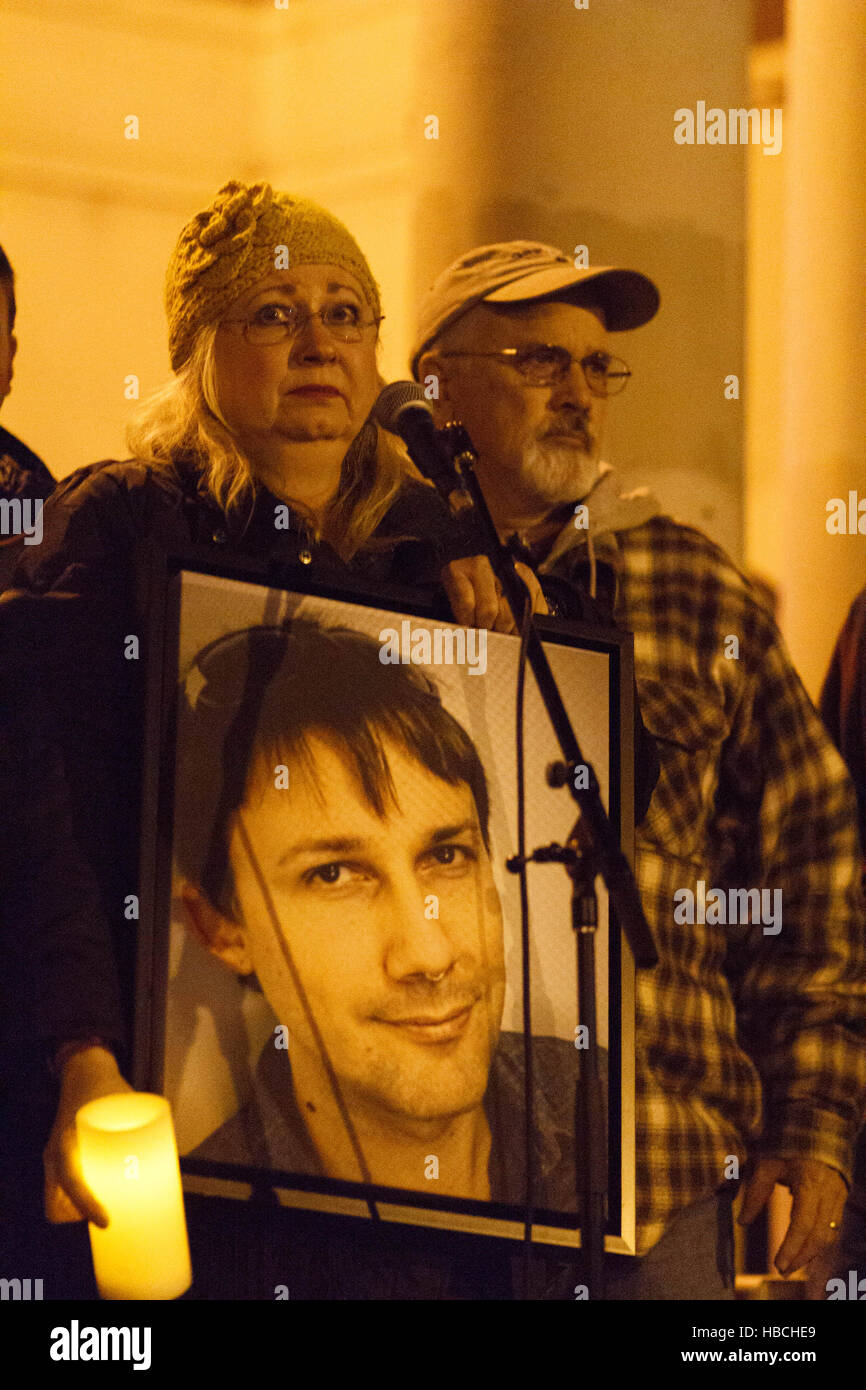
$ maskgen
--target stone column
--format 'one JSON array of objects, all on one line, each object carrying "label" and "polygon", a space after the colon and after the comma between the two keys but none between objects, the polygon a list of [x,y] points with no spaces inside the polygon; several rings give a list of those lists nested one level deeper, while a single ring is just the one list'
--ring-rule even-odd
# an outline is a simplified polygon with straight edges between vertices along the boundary
[{"label": "stone column", "polygon": [[793,659],[814,699],[818,694],[835,638],[852,598],[866,583],[866,535],[827,534],[827,502],[855,491],[864,504],[863,529],[866,534],[866,282],[863,257],[866,240],[866,8],[855,0],[788,0],[787,101],[785,115],[786,202],[782,441],[778,515],[788,556],[783,581],[783,627]]}]

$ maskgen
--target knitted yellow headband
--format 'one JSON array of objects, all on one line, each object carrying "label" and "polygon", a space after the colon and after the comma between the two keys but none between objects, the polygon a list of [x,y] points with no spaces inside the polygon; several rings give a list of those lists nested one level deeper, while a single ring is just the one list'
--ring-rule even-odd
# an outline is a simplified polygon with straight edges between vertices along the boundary
[{"label": "knitted yellow headband", "polygon": [[219,321],[232,302],[281,265],[334,264],[352,273],[360,283],[375,317],[381,315],[378,287],[363,253],[344,225],[337,218],[314,202],[275,192],[267,183],[248,185],[233,180],[222,187],[210,207],[193,218],[182,230],[168,267],[165,294],[171,364],[176,371],[188,360],[196,334],[202,326]]}]

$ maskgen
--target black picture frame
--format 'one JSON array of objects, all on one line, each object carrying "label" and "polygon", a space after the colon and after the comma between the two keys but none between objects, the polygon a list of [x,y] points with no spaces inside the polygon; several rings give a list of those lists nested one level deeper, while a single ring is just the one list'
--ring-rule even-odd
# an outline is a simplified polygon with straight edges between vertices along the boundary
[{"label": "black picture frame", "polygon": [[[283,1206],[517,1240],[524,1237],[525,1208],[522,1202],[439,1195],[433,1187],[395,1187],[263,1165],[190,1155],[203,1141],[190,1141],[205,1122],[202,1096],[218,1089],[216,1073],[243,1074],[243,1059],[226,1056],[226,1039],[247,1037],[247,1083],[253,1083],[251,1060],[266,1033],[263,1018],[247,1028],[246,999],[227,1003],[210,966],[226,974],[195,942],[202,958],[179,975],[178,954],[192,949],[176,917],[174,846],[179,687],[193,652],[231,631],[308,616],[325,625],[349,626],[374,638],[378,631],[458,631],[457,624],[442,622],[414,592],[388,597],[315,584],[301,571],[275,576],[251,566],[241,570],[183,556],[151,555],[145,568],[151,626],[147,659],[147,698],[141,828],[140,920],[133,1075],[135,1088],[165,1094],[172,1104],[185,1190],[208,1197],[277,1201]],[[633,863],[633,659],[631,634],[544,617],[538,624],[578,740],[598,775],[607,809],[625,856]],[[517,880],[503,871],[504,860],[517,849],[506,789],[513,781],[514,723],[502,714],[512,703],[519,639],[487,633],[484,678],[473,683],[468,671],[431,669],[445,705],[478,745],[491,787],[491,860],[504,911],[507,1016],[513,1023],[519,998]],[[610,1253],[635,1254],[635,1152],[634,963],[599,880],[601,904],[597,946],[600,1043],[607,1057],[608,1171],[609,1206],[604,1245]],[[568,909],[568,882],[560,866],[530,867],[530,924],[533,942],[533,1038],[568,1043],[576,1013],[575,947]],[[539,809],[528,811],[527,846],[564,838],[576,812],[567,791],[547,789],[543,774],[547,759],[558,756],[530,671],[526,677],[527,803],[536,795]],[[577,1211],[535,1205],[532,1240],[547,1246],[580,1246]],[[242,1084],[231,1101],[214,1102],[216,1132],[245,1103]],[[185,1041],[191,1014],[190,979],[201,993],[193,1011],[208,1034]],[[572,1065],[571,1055],[556,1046],[550,1077]],[[558,799],[556,812],[543,810],[545,796]],[[520,1031],[520,1027],[502,1031],[498,1044]],[[229,1024],[213,1010],[229,1009]]]}]

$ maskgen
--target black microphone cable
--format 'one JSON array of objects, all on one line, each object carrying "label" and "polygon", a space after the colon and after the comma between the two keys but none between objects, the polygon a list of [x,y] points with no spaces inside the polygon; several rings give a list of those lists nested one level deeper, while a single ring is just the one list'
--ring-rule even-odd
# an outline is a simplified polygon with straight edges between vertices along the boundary
[{"label": "black microphone cable", "polygon": [[532,626],[532,605],[528,590],[521,625],[521,637],[516,688],[516,729],[517,831],[518,843],[521,941],[523,1026],[524,1040],[524,1172],[525,1176],[524,1235],[522,1258],[522,1297],[525,1302],[530,1296],[532,1245],[532,1229],[534,1217],[534,1162],[533,1103],[534,1097],[531,1010],[530,937],[526,850],[525,763],[524,724],[525,690],[529,637]]}]

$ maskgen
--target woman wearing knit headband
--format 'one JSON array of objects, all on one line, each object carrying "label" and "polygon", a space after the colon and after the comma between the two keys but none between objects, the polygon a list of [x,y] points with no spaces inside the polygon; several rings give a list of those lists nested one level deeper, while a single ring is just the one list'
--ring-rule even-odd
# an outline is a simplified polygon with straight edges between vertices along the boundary
[{"label": "woman wearing knit headband", "polygon": [[[46,1206],[52,1220],[101,1216],[79,1175],[74,1133],[74,1111],[89,1098],[121,1089],[129,1055],[128,1011],[134,959],[134,935],[117,910],[137,880],[137,810],[141,759],[142,663],[123,659],[128,634],[139,634],[145,651],[149,616],[136,593],[131,555],[142,540],[181,553],[193,544],[226,565],[233,558],[310,567],[304,572],[342,586],[359,580],[365,590],[393,583],[434,586],[453,555],[451,519],[433,489],[417,478],[399,442],[369,419],[382,382],[375,360],[381,311],[377,285],[358,245],[337,218],[309,201],[232,181],[183,229],[169,266],[165,293],[173,380],[143,407],[129,434],[134,460],[93,465],[66,478],[43,510],[44,542],[27,553],[13,583],[39,597],[30,626],[34,645],[52,654],[53,669],[32,677],[54,695],[47,739],[60,754],[63,781],[52,806],[52,879],[58,889],[30,914],[40,962],[35,1029],[61,1085],[59,1112],[46,1151]],[[507,627],[488,573],[470,558],[455,561],[475,596],[476,623]],[[48,826],[51,818],[41,807],[33,822]]]},{"label": "woman wearing knit headband", "polygon": [[[382,384],[376,360],[381,309],[378,288],[365,257],[347,230],[333,215],[309,201],[273,192],[267,184],[248,186],[233,181],[183,229],[167,271],[166,303],[173,382],[143,407],[129,434],[137,458],[172,467],[221,513],[211,530],[221,544],[251,550],[247,528],[258,521],[285,559],[332,566],[335,555],[366,573],[374,556],[388,549],[386,538],[398,531],[442,537],[443,514],[428,489],[409,479],[411,470],[401,446],[368,418]],[[290,503],[290,527],[274,538],[274,507]],[[389,563],[372,563],[376,578],[402,578],[391,554]]]}]

